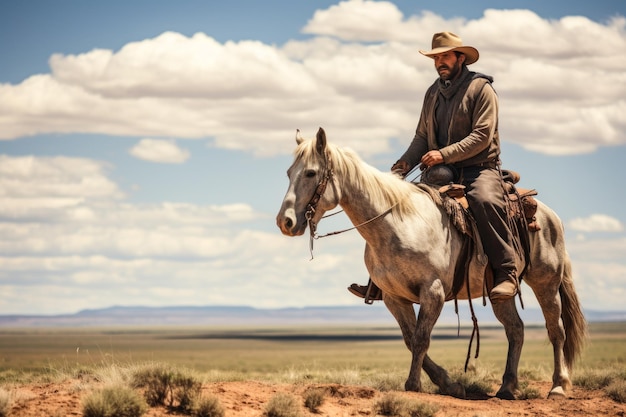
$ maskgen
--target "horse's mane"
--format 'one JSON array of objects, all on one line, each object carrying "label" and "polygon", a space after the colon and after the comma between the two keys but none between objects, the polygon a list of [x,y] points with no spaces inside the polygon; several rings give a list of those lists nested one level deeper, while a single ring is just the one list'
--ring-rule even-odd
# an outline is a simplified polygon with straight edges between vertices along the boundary
[{"label": "horse's mane", "polygon": [[[417,208],[410,196],[417,192],[421,192],[429,196],[437,205],[441,205],[442,201],[438,192],[432,188],[421,184],[415,184],[403,180],[391,172],[383,172],[365,162],[352,150],[348,148],[342,148],[327,142],[326,150],[331,159],[333,169],[340,178],[350,178],[358,183],[364,194],[368,196],[371,202],[379,206],[382,211],[393,206],[392,212],[400,215],[417,213]],[[317,158],[317,152],[315,148],[315,140],[302,142],[304,143],[296,149],[296,158],[301,158],[305,161],[311,162]],[[303,145],[308,142],[308,146]]]}]

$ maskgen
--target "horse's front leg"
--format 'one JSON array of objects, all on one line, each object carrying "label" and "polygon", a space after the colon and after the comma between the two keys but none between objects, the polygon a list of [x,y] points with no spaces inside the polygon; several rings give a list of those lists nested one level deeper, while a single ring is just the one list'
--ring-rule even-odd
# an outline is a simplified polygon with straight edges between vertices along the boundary
[{"label": "horse's front leg", "polygon": [[498,398],[511,400],[515,399],[515,391],[518,387],[518,367],[524,339],[524,325],[517,311],[514,298],[493,304],[493,310],[497,319],[503,324],[509,345],[505,371],[503,375],[502,384],[496,395]]},{"label": "horse's front leg", "polygon": [[[421,391],[421,371],[429,347],[432,330],[442,310],[445,296],[440,282],[436,281],[429,287],[420,287],[420,309],[416,320],[412,303],[405,300],[399,300],[387,295],[383,298],[387,307],[397,320],[402,331],[405,343],[413,355],[409,375],[405,385],[406,391]],[[432,361],[428,360],[427,364],[428,370],[437,373]]]}]

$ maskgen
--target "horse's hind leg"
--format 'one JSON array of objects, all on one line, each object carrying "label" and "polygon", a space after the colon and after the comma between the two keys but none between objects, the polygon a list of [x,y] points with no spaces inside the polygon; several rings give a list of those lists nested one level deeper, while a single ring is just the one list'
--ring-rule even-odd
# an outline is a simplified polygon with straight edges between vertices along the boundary
[{"label": "horse's hind leg", "polygon": [[438,386],[441,394],[448,395],[458,398],[465,399],[466,395],[465,389],[463,385],[450,379],[447,371],[438,365],[427,355],[424,358],[423,368],[430,378],[432,382]]},{"label": "horse's hind leg", "polygon": [[509,346],[508,349],[505,371],[503,375],[502,384],[496,395],[498,398],[511,400],[515,399],[515,391],[518,387],[518,367],[524,339],[524,325],[517,311],[514,298],[508,300],[499,302],[493,304],[493,310],[496,317],[503,325],[505,330]]}]

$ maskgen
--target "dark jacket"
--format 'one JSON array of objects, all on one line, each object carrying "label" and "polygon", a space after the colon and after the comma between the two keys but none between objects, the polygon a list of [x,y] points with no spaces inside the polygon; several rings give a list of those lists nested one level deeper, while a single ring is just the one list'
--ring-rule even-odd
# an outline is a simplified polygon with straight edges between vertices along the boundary
[{"label": "dark jacket", "polygon": [[420,162],[423,155],[430,150],[439,149],[446,164],[452,164],[458,168],[487,163],[495,163],[498,159],[500,152],[500,145],[498,131],[498,104],[497,95],[491,85],[492,78],[479,73],[471,72],[465,68],[459,80],[461,84],[458,92],[453,96],[450,107],[453,112],[448,131],[448,145],[441,148],[437,145],[435,126],[435,108],[439,95],[439,79],[427,90],[415,135],[408,149],[400,159],[409,163],[411,169]]}]

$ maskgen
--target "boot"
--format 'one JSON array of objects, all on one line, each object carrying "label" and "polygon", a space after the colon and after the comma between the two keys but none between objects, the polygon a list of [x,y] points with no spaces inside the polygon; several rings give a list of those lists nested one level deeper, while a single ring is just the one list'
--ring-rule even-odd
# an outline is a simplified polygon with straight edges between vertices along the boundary
[{"label": "boot", "polygon": [[494,303],[507,300],[511,298],[515,297],[518,291],[518,285],[516,277],[508,277],[504,279],[496,281],[497,283],[491,291],[490,290],[489,297],[493,304]]},{"label": "boot", "polygon": [[365,304],[372,304],[376,300],[382,300],[382,292],[369,278],[368,285],[365,286],[354,283],[347,289],[356,296],[365,299]]}]

